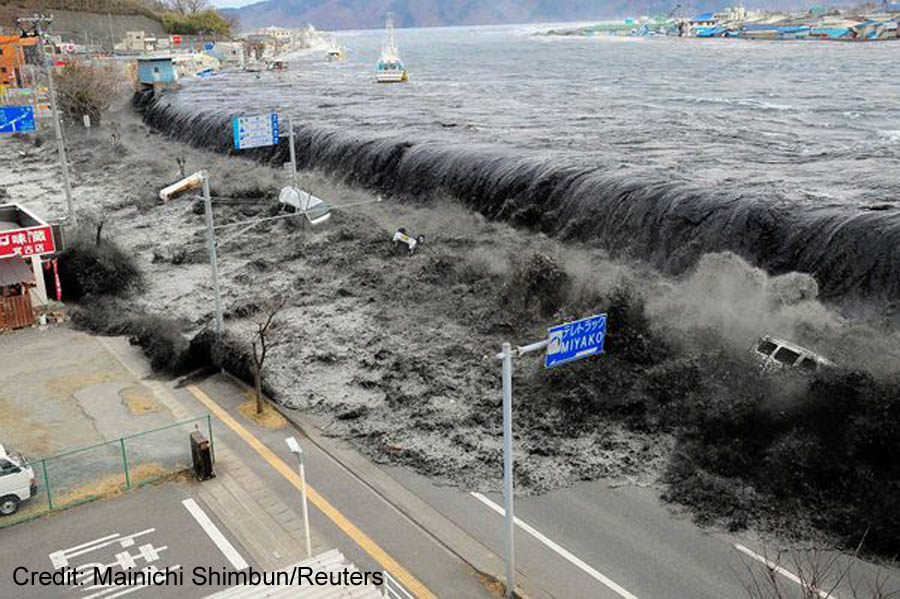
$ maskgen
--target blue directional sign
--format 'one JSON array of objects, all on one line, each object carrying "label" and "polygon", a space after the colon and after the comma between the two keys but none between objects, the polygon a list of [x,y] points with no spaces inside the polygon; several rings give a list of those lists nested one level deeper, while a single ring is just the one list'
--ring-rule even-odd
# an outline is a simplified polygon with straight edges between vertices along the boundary
[{"label": "blue directional sign", "polygon": [[261,115],[233,118],[234,147],[238,150],[264,146],[277,145],[279,141],[279,126],[277,112],[266,115]]},{"label": "blue directional sign", "polygon": [[607,314],[601,314],[582,319],[575,322],[562,324],[548,329],[549,344],[546,351],[545,364],[547,368],[573,361],[589,356],[602,353],[606,330]]},{"label": "blue directional sign", "polygon": [[32,132],[36,130],[36,126],[33,106],[25,105],[27,106],[0,106],[0,133]]}]

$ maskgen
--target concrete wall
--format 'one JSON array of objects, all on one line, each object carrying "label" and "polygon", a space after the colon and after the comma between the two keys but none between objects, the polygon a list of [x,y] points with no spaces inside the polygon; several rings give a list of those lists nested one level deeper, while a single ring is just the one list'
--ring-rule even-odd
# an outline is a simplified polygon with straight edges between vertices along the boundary
[{"label": "concrete wall", "polygon": [[[153,37],[165,34],[161,23],[144,16],[112,15],[54,10],[46,12],[54,17],[51,33],[63,36],[63,41],[71,41],[79,43],[89,42],[109,45],[111,34],[117,44],[123,40],[127,31],[144,31]],[[10,27],[17,17],[33,14],[32,10],[14,6],[2,5],[0,9],[0,28]]]}]

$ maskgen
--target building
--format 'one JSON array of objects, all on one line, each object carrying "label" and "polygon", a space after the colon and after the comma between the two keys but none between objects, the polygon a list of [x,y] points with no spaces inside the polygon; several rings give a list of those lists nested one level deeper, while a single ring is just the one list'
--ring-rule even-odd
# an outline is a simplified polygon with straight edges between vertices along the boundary
[{"label": "building", "polygon": [[289,44],[293,41],[294,33],[290,30],[274,26],[270,26],[265,28],[257,30],[256,34],[269,36],[275,39],[280,44]]},{"label": "building", "polygon": [[137,79],[140,86],[144,88],[152,88],[158,92],[177,87],[178,83],[178,75],[172,57],[150,57],[137,59]]},{"label": "building", "polygon": [[122,44],[117,44],[115,49],[130,53],[137,53],[152,52],[157,50],[159,45],[159,41],[156,37],[148,35],[143,31],[128,31]]},{"label": "building", "polygon": [[51,255],[57,251],[53,227],[17,203],[0,206],[0,330],[26,327],[33,325],[35,308],[45,306],[48,301],[42,268],[41,257]]},{"label": "building", "polygon": [[227,66],[241,68],[245,67],[245,51],[244,44],[240,42],[216,42],[213,46],[207,53],[217,59],[222,66]]},{"label": "building", "polygon": [[34,37],[22,38],[16,35],[0,35],[0,85],[7,85],[21,88],[23,82],[22,77],[22,71],[25,65],[25,49],[37,45],[38,38]]}]

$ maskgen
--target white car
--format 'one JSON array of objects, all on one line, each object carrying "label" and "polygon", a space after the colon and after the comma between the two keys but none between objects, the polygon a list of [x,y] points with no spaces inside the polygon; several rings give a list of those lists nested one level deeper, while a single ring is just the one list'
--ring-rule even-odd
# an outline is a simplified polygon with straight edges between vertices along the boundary
[{"label": "white car", "polygon": [[753,354],[760,363],[764,372],[771,372],[783,370],[788,368],[797,370],[804,373],[813,374],[822,368],[835,367],[834,363],[808,349],[785,340],[776,338],[768,335],[764,335],[758,339],[751,350]]},{"label": "white car", "polygon": [[22,455],[13,451],[8,451],[0,444],[0,516],[8,516],[14,514],[22,503],[28,500],[37,493],[37,486],[33,470]]},{"label": "white car", "polygon": [[300,212],[306,215],[309,222],[313,225],[321,224],[328,220],[331,216],[331,207],[321,199],[304,190],[297,187],[289,186],[282,189],[279,196],[279,202],[283,208],[291,208],[293,212]]}]

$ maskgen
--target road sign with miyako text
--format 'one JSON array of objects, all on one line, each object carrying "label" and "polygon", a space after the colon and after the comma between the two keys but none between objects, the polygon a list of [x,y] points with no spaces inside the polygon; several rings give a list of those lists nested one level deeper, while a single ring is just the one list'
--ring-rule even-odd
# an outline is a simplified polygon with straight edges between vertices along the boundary
[{"label": "road sign with miyako text", "polygon": [[606,331],[607,315],[601,314],[569,323],[562,324],[548,329],[548,342],[545,358],[545,367],[549,368],[558,365],[577,360],[589,356],[602,353]]}]

